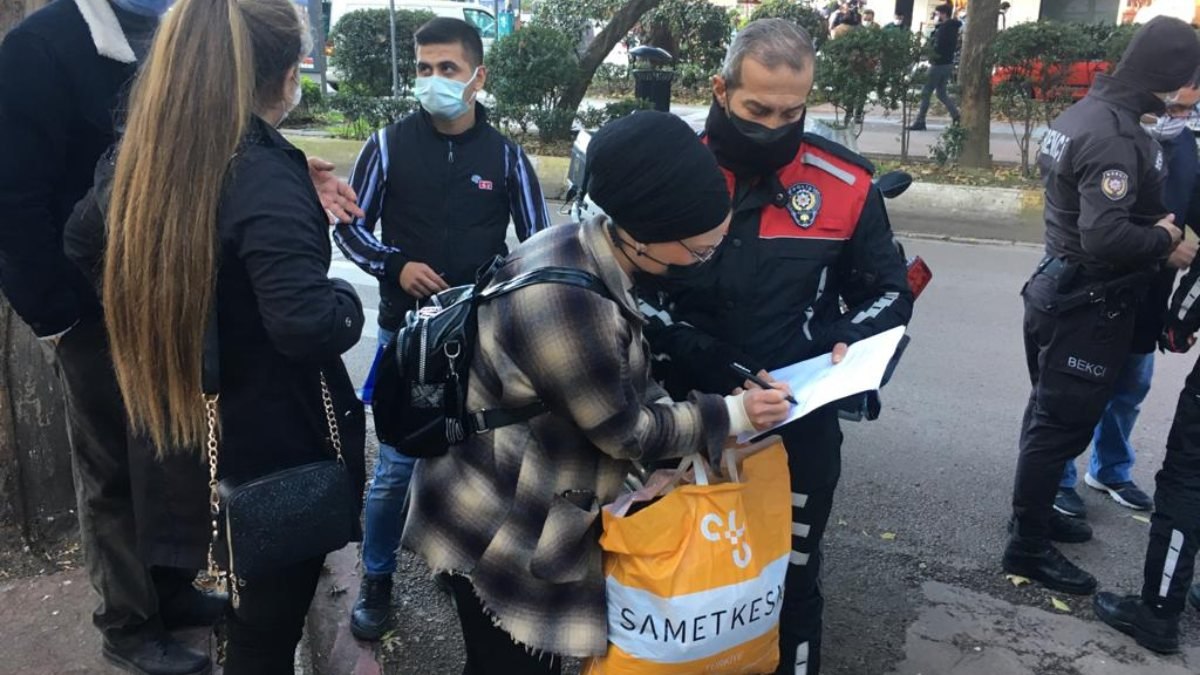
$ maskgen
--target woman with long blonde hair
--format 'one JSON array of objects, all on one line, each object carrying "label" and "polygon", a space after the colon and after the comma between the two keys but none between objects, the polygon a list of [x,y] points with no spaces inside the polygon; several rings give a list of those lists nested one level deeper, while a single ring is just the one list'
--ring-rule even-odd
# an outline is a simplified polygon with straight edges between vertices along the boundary
[{"label": "woman with long blonde hair", "polygon": [[[203,368],[219,364],[219,479],[242,483],[288,468],[329,459],[338,439],[357,495],[361,495],[364,417],[340,356],[358,341],[363,323],[362,307],[351,285],[328,277],[330,250],[326,216],[311,182],[305,157],[274,129],[300,99],[299,61],[312,45],[302,18],[290,0],[181,0],[164,20],[132,93],[127,128],[113,159],[101,163],[93,208],[71,220],[66,236],[69,256],[99,277],[115,370],[132,427],[154,440],[160,454],[201,451],[210,434],[201,392]],[[288,673],[325,556],[320,555],[255,579],[236,581],[237,604],[228,610],[227,675]],[[211,311],[216,320],[215,351],[204,354]]]}]

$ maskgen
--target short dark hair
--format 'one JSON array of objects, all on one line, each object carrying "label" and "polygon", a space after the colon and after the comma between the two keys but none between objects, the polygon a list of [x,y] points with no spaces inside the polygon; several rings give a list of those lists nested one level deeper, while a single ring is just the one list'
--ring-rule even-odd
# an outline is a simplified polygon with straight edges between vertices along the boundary
[{"label": "short dark hair", "polygon": [[472,68],[482,65],[484,56],[482,40],[478,31],[464,20],[446,17],[438,17],[422,25],[414,34],[414,41],[416,46],[440,45],[445,44],[461,44],[466,58]]},{"label": "short dark hair", "polygon": [[953,7],[948,3],[944,3],[935,7],[935,12],[941,14],[948,16],[953,15]]}]

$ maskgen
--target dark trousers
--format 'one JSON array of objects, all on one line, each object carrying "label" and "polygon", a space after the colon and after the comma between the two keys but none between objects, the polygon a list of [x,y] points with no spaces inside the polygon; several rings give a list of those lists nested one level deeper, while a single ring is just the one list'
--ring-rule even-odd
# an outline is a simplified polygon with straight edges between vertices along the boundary
[{"label": "dark trousers", "polygon": [[782,432],[788,455],[792,489],[792,552],[785,582],[784,601],[780,617],[780,662],[778,675],[814,675],[820,672],[823,600],[820,577],[822,560],[821,541],[832,509],[834,493],[840,476],[842,435],[835,406],[830,405],[788,425]]},{"label": "dark trousers", "polygon": [[[90,581],[102,601],[92,617],[95,625],[109,642],[118,643],[161,628],[155,581],[138,552],[138,532],[131,483],[129,440],[122,401],[115,379],[102,323],[81,323],[63,337],[56,349],[57,369],[64,388],[82,549]],[[163,582],[176,584],[171,575],[162,575]]]},{"label": "dark trousers", "polygon": [[290,675],[294,674],[295,651],[301,638],[308,610],[315,593],[324,562],[324,555],[301,563],[280,569],[270,576],[250,581],[239,587],[239,604],[235,610],[231,605],[226,612],[227,637],[224,670],[225,675]]},{"label": "dark trousers", "polygon": [[1014,484],[1013,505],[1018,537],[1045,540],[1048,536],[1052,505],[1065,465],[1086,450],[1113,391],[1115,380],[1130,351],[1134,324],[1133,291],[1109,291],[1102,301],[1067,310],[1063,301],[1078,289],[1059,292],[1059,280],[1049,273],[1037,272],[1023,290],[1025,305],[1024,333],[1027,362],[1032,385],[1020,437],[1020,451]]},{"label": "dark trousers", "polygon": [[529,653],[523,645],[515,641],[508,633],[496,626],[487,614],[470,581],[463,576],[451,575],[448,579],[457,613],[460,620],[466,652],[466,664],[463,671],[464,675],[559,675],[561,671],[561,659],[551,656],[539,656]]},{"label": "dark trousers", "polygon": [[954,66],[950,64],[931,66],[928,75],[928,79],[922,91],[920,103],[915,123],[924,123],[931,101],[931,96],[935,91],[938,98],[946,108],[953,120],[958,120],[960,115],[957,107],[947,91],[947,87],[954,74]]},{"label": "dark trousers", "polygon": [[1163,465],[1156,477],[1155,510],[1152,516],[1149,541],[1145,563],[1142,597],[1147,604],[1164,611],[1178,614],[1184,610],[1186,598],[1193,579],[1195,557],[1200,546],[1200,360],[1188,377],[1180,395],[1173,423],[1168,436],[1166,454]]}]

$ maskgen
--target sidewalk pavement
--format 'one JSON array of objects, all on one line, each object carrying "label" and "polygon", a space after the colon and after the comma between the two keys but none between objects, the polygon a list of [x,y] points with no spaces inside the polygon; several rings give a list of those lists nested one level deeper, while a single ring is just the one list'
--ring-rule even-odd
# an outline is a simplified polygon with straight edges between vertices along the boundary
[{"label": "sidewalk pavement", "polygon": [[[865,120],[861,134],[857,138],[857,152],[868,155],[899,155],[901,124],[899,111],[889,113],[881,108],[871,107],[866,110]],[[995,162],[1020,163],[1020,150],[1011,126],[1006,122],[994,121],[991,125],[991,153]],[[950,122],[949,118],[930,116],[927,120],[928,131],[913,132],[910,137],[910,151],[913,158],[920,159],[929,158],[931,149]],[[673,103],[670,109],[698,130],[703,128],[709,109],[709,105],[700,105]],[[831,123],[836,120],[837,115],[832,105],[825,104],[808,109],[809,118]],[[581,106],[603,106],[607,101],[599,99],[585,99]],[[1040,128],[1034,131],[1033,141],[1035,146],[1041,132]]]},{"label": "sidewalk pavement", "polygon": [[[82,568],[59,573],[20,578],[0,585],[0,624],[3,638],[0,642],[0,675],[120,675],[124,672],[107,664],[101,657],[101,637],[92,624],[91,615],[98,601]],[[300,675],[380,675],[381,671],[371,646],[355,641],[349,632],[349,613],[357,594],[359,576],[357,544],[351,544],[342,550],[329,555],[308,618],[305,636],[298,649],[296,672]],[[197,649],[210,650],[212,646],[207,628],[176,632],[176,636]],[[213,675],[221,675],[221,668],[214,668]]]}]

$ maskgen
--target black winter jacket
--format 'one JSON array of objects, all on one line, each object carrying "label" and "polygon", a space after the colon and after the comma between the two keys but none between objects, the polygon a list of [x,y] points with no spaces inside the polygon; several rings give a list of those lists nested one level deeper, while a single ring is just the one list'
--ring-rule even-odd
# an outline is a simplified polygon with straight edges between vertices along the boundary
[{"label": "black winter jacket", "polygon": [[[318,377],[324,372],[332,393],[347,464],[360,486],[364,478],[365,417],[340,355],[358,343],[365,318],[352,284],[328,277],[331,249],[326,216],[309,177],[305,155],[256,116],[233,162],[219,207],[218,232],[220,250],[217,295],[220,350],[222,439],[219,466],[220,476],[243,480],[332,456]],[[111,157],[97,167],[96,188],[81,202],[65,228],[66,254],[99,285],[105,237],[104,213],[111,187],[113,164]]]}]

